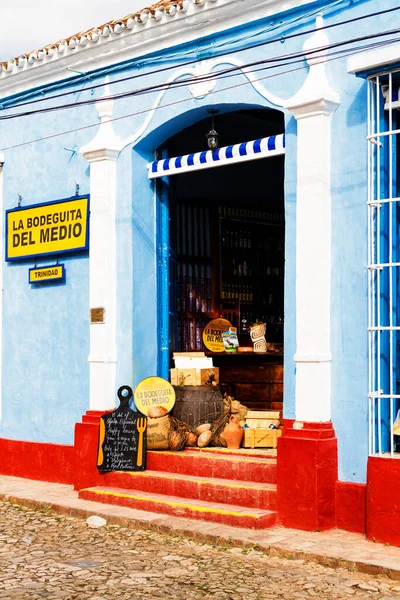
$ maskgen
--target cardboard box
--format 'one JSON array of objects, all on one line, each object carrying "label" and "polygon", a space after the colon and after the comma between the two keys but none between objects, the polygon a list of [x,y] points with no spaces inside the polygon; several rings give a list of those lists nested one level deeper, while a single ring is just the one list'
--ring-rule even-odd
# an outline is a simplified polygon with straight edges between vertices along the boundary
[{"label": "cardboard box", "polygon": [[211,357],[206,357],[204,352],[189,352],[185,353],[173,353],[173,356],[175,367],[180,370],[191,369],[208,369],[213,367],[213,362]]},{"label": "cardboard box", "polygon": [[257,448],[277,448],[277,443],[278,439],[282,434],[282,429],[244,429],[243,447],[252,449]]}]

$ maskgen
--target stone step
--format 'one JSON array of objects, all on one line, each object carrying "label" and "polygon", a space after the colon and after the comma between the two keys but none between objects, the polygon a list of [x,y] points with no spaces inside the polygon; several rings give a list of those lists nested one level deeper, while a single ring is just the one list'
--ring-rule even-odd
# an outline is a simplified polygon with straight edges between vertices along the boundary
[{"label": "stone step", "polygon": [[253,449],[249,448],[231,449],[223,447],[217,447],[209,446],[204,448],[192,447],[187,447],[185,450],[190,453],[196,453],[200,455],[209,454],[213,455],[214,454],[221,456],[233,456],[247,458],[277,458],[277,449],[269,448],[261,448]]},{"label": "stone step", "polygon": [[199,477],[246,481],[274,484],[276,483],[276,459],[268,456],[263,458],[247,457],[240,455],[222,455],[218,453],[194,452],[189,449],[180,452],[166,451],[147,451],[147,470],[191,475]]},{"label": "stone step", "polygon": [[138,492],[142,491],[210,502],[235,505],[247,507],[274,510],[276,505],[276,486],[272,484],[250,482],[246,481],[231,481],[226,479],[201,477],[172,473],[146,470],[135,472],[111,472],[104,475],[104,484],[108,487],[118,488]]},{"label": "stone step", "polygon": [[82,499],[109,504],[129,507],[154,513],[159,513],[188,518],[215,522],[232,526],[254,529],[263,529],[274,526],[277,520],[277,514],[273,511],[226,504],[222,505],[215,502],[207,502],[199,500],[186,500],[178,497],[138,491],[129,491],[125,489],[104,487],[93,487],[80,490],[79,497]]}]

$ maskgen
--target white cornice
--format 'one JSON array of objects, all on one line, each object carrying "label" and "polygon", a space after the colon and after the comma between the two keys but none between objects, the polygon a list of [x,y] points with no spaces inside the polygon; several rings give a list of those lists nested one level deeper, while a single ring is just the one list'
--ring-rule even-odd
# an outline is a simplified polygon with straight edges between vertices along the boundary
[{"label": "white cornice", "polygon": [[400,62],[400,42],[392,45],[381,48],[382,49],[373,50],[352,56],[348,60],[348,72],[353,73],[365,72],[398,62]]},{"label": "white cornice", "polygon": [[130,18],[121,28],[118,21],[90,31],[42,49],[25,56],[21,60],[13,59],[3,64],[0,76],[0,97],[4,98],[30,89],[42,87],[58,81],[69,79],[68,68],[85,73],[120,63],[186,43],[255,21],[310,4],[311,0],[186,0],[184,10],[156,12],[148,17],[144,23]]}]

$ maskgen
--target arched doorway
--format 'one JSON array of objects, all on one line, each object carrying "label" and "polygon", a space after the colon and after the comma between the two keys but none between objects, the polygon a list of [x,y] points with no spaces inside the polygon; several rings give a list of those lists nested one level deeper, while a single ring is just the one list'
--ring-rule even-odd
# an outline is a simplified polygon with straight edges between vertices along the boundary
[{"label": "arched doorway", "polygon": [[[160,236],[160,272],[159,281],[164,282],[164,293],[159,294],[163,304],[160,308],[160,347],[164,350],[162,375],[167,377],[173,352],[203,351],[202,331],[209,320],[218,316],[226,317],[237,330],[240,347],[252,347],[249,330],[251,325],[257,322],[266,322],[269,355],[273,354],[277,364],[283,363],[284,290],[284,155],[261,159],[179,174],[169,177],[159,189],[161,207]],[[219,146],[229,146],[284,133],[284,118],[282,112],[265,109],[251,109],[215,115],[215,127],[219,135]],[[242,371],[242,381],[227,387],[245,402],[264,408],[278,407],[283,399],[283,373],[281,367],[276,371],[279,375],[271,375],[271,381],[249,381],[251,368],[258,364],[258,372],[263,372],[265,361],[272,362],[270,357],[242,357],[224,368]],[[170,138],[159,151],[159,158],[175,157],[207,150],[206,133],[211,129],[211,115]],[[216,364],[224,364],[223,357],[216,357]],[[166,260],[166,245],[168,245],[168,260]]]}]

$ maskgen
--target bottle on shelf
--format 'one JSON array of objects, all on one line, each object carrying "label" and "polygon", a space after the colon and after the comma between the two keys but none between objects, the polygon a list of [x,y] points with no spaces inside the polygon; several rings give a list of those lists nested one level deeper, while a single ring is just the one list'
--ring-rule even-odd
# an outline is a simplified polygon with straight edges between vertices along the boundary
[{"label": "bottle on shelf", "polygon": [[238,272],[236,265],[235,259],[233,257],[232,264],[232,272],[233,276],[236,276]]},{"label": "bottle on shelf", "polygon": [[246,277],[248,276],[248,268],[247,263],[245,260],[243,263],[243,269],[242,267],[243,272],[243,276]]}]

